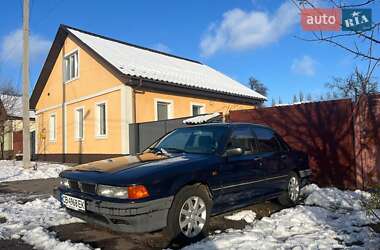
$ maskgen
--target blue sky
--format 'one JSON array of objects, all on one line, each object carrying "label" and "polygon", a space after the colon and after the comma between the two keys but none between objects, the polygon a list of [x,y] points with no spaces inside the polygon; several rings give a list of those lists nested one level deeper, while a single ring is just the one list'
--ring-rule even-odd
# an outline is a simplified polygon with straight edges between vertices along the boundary
[{"label": "blue sky", "polygon": [[[309,37],[310,34],[301,30],[299,13],[295,10],[293,5],[286,1],[242,0],[208,0],[178,1],[172,0],[158,1],[116,1],[84,0],[80,1],[64,0],[31,0],[31,85],[34,86],[56,32],[61,23],[144,46],[166,51],[173,54],[198,60],[209,65],[243,83],[247,83],[249,77],[253,76],[263,82],[269,89],[268,100],[280,97],[285,102],[291,102],[293,94],[300,92],[309,93],[316,97],[328,90],[323,86],[334,76],[345,76],[352,71],[356,65],[363,66],[361,61],[336,48],[320,43],[311,43],[299,40],[295,36]],[[2,14],[0,18],[0,80],[11,80],[17,84],[21,84],[21,52],[22,0],[2,1]],[[376,22],[379,18],[379,1],[373,11],[373,18]]]}]

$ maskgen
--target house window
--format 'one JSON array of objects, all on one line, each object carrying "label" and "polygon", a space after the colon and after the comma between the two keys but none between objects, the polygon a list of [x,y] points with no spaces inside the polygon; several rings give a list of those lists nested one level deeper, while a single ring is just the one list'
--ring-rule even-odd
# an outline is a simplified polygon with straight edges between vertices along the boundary
[{"label": "house window", "polygon": [[78,77],[78,51],[76,51],[64,57],[64,81],[67,82],[72,80]]},{"label": "house window", "polygon": [[84,110],[83,108],[79,108],[75,110],[75,133],[76,139],[83,139],[84,137]]},{"label": "house window", "polygon": [[191,107],[192,116],[196,116],[204,113],[204,105],[202,105],[192,104]]},{"label": "house window", "polygon": [[96,105],[97,109],[98,125],[97,132],[97,136],[105,136],[107,133],[107,122],[106,103],[100,103]]},{"label": "house window", "polygon": [[49,120],[49,140],[51,141],[55,141],[56,139],[56,116],[55,114],[51,114]]},{"label": "house window", "polygon": [[158,100],[156,105],[157,107],[157,120],[165,120],[169,119],[169,114],[170,102],[159,101]]}]

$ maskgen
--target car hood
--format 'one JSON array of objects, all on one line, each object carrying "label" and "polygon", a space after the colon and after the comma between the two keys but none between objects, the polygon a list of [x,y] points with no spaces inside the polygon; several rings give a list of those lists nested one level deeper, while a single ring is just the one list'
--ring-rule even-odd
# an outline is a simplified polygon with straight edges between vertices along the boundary
[{"label": "car hood", "polygon": [[[186,167],[183,167],[187,165],[201,166],[209,160],[210,156],[198,154],[185,154],[187,153],[165,155],[150,153],[145,153],[134,156],[126,156],[107,159],[80,165],[76,167],[61,172],[60,177],[78,180],[90,183],[98,183],[108,185],[124,186],[127,183],[140,183],[145,182],[150,183],[159,179],[163,176],[182,173],[190,170]],[[173,168],[179,169],[173,172]]]},{"label": "car hood", "polygon": [[128,156],[124,156],[113,158],[83,164],[73,168],[72,171],[86,172],[88,171],[95,172],[99,172],[114,173],[123,170],[139,166],[144,165],[149,162],[162,161],[173,157],[161,154],[148,153],[143,153],[138,155]]}]

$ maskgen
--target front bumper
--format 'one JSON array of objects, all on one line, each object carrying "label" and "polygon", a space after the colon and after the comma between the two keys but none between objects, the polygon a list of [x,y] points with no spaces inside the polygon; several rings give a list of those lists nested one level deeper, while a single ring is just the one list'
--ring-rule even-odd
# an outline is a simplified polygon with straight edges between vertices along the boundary
[{"label": "front bumper", "polygon": [[[81,212],[66,208],[67,212],[75,217],[77,217],[89,223],[103,226],[115,231],[134,233],[152,232],[166,227],[168,211],[172,204],[173,196],[145,202],[137,203],[118,203],[96,200],[91,197],[84,194],[79,195],[74,193],[66,192],[64,194],[83,199],[86,201],[86,212]],[[62,203],[61,198],[62,192],[58,189],[54,189],[54,197]]]}]

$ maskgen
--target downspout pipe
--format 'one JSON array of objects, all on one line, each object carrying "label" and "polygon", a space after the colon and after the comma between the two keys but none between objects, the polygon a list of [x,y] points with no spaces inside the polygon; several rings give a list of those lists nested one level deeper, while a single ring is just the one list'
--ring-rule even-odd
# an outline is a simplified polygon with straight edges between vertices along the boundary
[{"label": "downspout pipe", "polygon": [[[132,95],[132,102],[133,108],[132,106],[133,114],[133,123],[136,123],[137,118],[136,117],[136,106],[137,108],[136,101],[136,90],[141,87],[143,83],[141,77],[140,79],[139,77],[138,82],[133,88]],[[130,82],[133,82],[133,79],[130,79]]]}]

